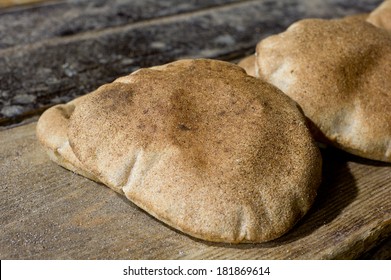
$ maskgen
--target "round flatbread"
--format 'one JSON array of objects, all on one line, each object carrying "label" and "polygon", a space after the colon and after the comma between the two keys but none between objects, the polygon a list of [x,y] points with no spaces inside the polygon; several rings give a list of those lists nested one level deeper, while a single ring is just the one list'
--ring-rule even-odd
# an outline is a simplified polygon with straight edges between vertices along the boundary
[{"label": "round flatbread", "polygon": [[[196,60],[184,60],[157,67],[141,70],[103,86],[87,96],[75,106],[69,119],[67,130],[69,145],[84,169],[109,187],[120,193],[156,218],[185,233],[205,240],[234,243],[243,242],[262,242],[277,238],[289,230],[308,210],[314,200],[321,176],[321,156],[307,128],[305,119],[294,102],[270,84],[249,76],[238,66],[224,62],[200,59]],[[47,131],[41,131],[40,139],[45,140]],[[50,122],[44,115],[39,122]]]},{"label": "round flatbread", "polygon": [[300,21],[292,25],[283,33],[266,38],[257,45],[257,65],[259,77],[275,85],[299,104],[314,126],[316,135],[323,135],[318,140],[325,141],[354,154],[367,158],[389,162],[391,161],[391,39],[389,32],[364,21],[350,18],[346,19],[332,20],[310,19]]},{"label": "round flatbread", "polygon": [[257,76],[256,69],[256,58],[255,54],[251,55],[250,55],[244,58],[238,62],[238,66],[242,67],[246,72],[249,75],[255,77]]}]

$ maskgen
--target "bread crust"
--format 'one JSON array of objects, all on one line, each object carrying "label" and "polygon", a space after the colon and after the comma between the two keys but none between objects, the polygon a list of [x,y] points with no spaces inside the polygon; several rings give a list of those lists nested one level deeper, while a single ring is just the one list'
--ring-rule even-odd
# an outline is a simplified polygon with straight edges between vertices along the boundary
[{"label": "bread crust", "polygon": [[256,60],[256,54],[252,54],[244,58],[238,62],[238,66],[242,67],[246,72],[249,75],[255,77],[257,76],[257,72],[256,65],[257,67]]},{"label": "bread crust", "polygon": [[332,20],[310,19],[300,21],[292,25],[283,33],[266,38],[257,45],[257,61],[259,77],[275,85],[299,104],[316,129],[332,144],[344,150],[363,157],[376,160],[391,162],[391,36],[386,30],[378,28],[362,20],[351,18]]},{"label": "bread crust", "polygon": [[[87,96],[76,105],[70,117],[66,131],[71,149],[83,168],[107,186],[120,193],[156,218],[189,235],[209,241],[236,243],[243,242],[262,242],[274,239],[287,232],[307,212],[314,200],[321,178],[321,156],[306,126],[306,121],[294,102],[287,97],[272,85],[249,76],[239,67],[229,63],[204,59],[178,61],[162,66],[141,70],[103,86]],[[40,139],[47,137],[45,132],[41,131]]]},{"label": "bread crust", "polygon": [[41,116],[37,124],[36,133],[38,139],[41,145],[52,161],[67,169],[97,182],[99,182],[98,178],[84,168],[81,163],[74,154],[72,149],[69,144],[69,140],[67,134],[69,119],[74,109],[85,97],[80,97],[66,104],[62,104],[54,106],[44,112]]},{"label": "bread crust", "polygon": [[370,13],[367,19],[367,21],[376,26],[380,28],[383,28],[387,30],[391,31],[391,0],[385,0],[382,4]]}]

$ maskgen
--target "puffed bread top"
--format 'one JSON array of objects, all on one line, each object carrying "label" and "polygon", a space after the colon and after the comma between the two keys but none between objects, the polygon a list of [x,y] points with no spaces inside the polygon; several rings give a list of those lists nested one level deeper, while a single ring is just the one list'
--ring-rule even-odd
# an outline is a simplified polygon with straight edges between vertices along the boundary
[{"label": "puffed bread top", "polygon": [[382,4],[370,13],[367,19],[367,21],[376,26],[382,28],[386,29],[390,31],[391,31],[391,0],[385,0]]},{"label": "puffed bread top", "polygon": [[[127,198],[152,215],[171,226],[190,235],[204,240],[235,243],[242,242],[262,242],[277,238],[288,231],[308,210],[313,202],[321,179],[321,156],[307,128],[305,119],[294,102],[273,86],[249,76],[239,67],[229,63],[212,60],[199,59],[178,61],[162,66],[141,70],[103,86],[85,97],[75,106],[69,119],[67,131],[70,147],[81,164],[83,169],[114,190],[124,194]],[[50,132],[38,130],[44,143]],[[44,113],[39,122],[49,122]]]},{"label": "puffed bread top", "polygon": [[340,148],[357,155],[372,159],[391,162],[391,37],[389,32],[359,19],[347,18],[335,20],[307,19],[293,24],[283,33],[266,38],[257,45],[257,66],[259,77],[275,85],[299,104],[307,117],[311,120],[318,135],[323,135],[317,140],[324,140],[335,145]]}]

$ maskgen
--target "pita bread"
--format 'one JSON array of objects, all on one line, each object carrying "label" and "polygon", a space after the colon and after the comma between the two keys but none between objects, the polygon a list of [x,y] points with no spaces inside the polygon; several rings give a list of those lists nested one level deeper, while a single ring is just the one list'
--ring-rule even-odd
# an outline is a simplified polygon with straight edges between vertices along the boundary
[{"label": "pita bread", "polygon": [[[257,68],[256,57],[256,53],[251,55],[250,55],[240,60],[240,61],[236,64],[241,67],[245,70],[247,74],[254,77],[258,77]],[[344,17],[347,19],[354,19],[367,20],[369,16],[370,15],[366,13],[364,14],[355,14]],[[385,21],[385,18],[381,20]],[[391,20],[391,16],[390,14],[390,18]]]},{"label": "pita bread", "polygon": [[367,19],[367,21],[376,26],[382,28],[386,29],[390,31],[391,31],[391,0],[385,0],[380,6],[370,13],[370,14]]},{"label": "pita bread", "polygon": [[302,108],[305,114],[313,123],[318,135],[322,134],[324,139],[340,148],[357,155],[376,160],[391,162],[391,36],[386,30],[378,28],[362,20],[350,19],[331,20],[309,19],[300,21],[290,26],[286,32],[267,38],[259,43],[256,50],[259,77],[275,85],[299,104]]},{"label": "pita bread", "polygon": [[85,170],[81,163],[74,154],[68,140],[67,130],[70,116],[72,115],[74,109],[85,97],[80,97],[76,99],[64,105],[64,104],[57,105],[45,111],[37,125],[37,137],[52,161],[72,171],[97,182],[100,182],[94,175]]},{"label": "pita bread", "polygon": [[[178,61],[162,66],[139,70],[130,75],[103,86],[79,100],[48,110],[40,119],[38,125],[38,137],[51,154],[68,141],[67,149],[57,155],[65,160],[54,159],[59,165],[66,161],[65,167],[78,172],[82,170],[114,190],[125,195],[128,199],[158,219],[179,230],[192,236],[210,241],[237,243],[242,242],[262,242],[277,238],[289,230],[307,212],[314,200],[321,175],[321,156],[307,128],[305,119],[294,102],[273,86],[249,76],[238,66],[224,62],[200,59]],[[71,117],[60,117],[65,109]],[[53,141],[57,136],[52,133],[61,135],[59,143]],[[67,121],[67,125],[58,122],[59,117]],[[69,168],[69,162],[78,168]]]},{"label": "pita bread", "polygon": [[[257,60],[256,56],[256,52],[255,54],[250,55],[240,60],[237,65],[241,67],[245,70],[247,74],[254,77],[259,77],[258,72],[256,60]],[[355,14],[344,17],[347,19],[356,19],[365,20],[368,18],[369,14]]]},{"label": "pita bread", "polygon": [[244,58],[238,62],[238,66],[242,67],[246,72],[249,75],[255,77],[257,76],[256,71],[256,58],[255,54],[254,54]]}]

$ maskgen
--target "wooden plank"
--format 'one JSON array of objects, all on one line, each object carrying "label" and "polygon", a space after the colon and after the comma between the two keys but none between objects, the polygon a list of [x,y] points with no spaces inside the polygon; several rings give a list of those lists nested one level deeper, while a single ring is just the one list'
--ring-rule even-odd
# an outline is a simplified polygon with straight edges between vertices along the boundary
[{"label": "wooden plank", "polygon": [[64,0],[52,2],[50,5],[35,5],[21,9],[0,11],[0,49],[8,48],[13,46],[35,42],[45,39],[56,37],[67,36],[78,33],[102,29],[109,27],[119,26],[135,22],[203,9],[206,9],[239,1],[241,0],[212,0],[206,1],[190,0],[186,1],[178,0],[167,0],[163,1],[149,0],[134,0],[130,1],[110,0],[91,1],[89,0]]},{"label": "wooden plank", "polygon": [[188,13],[109,28],[97,31],[40,41],[32,44],[0,50],[0,125],[8,124],[40,112],[51,105],[68,101],[118,77],[142,67],[165,63],[182,57],[204,57],[226,59],[232,59],[254,51],[255,44],[263,37],[283,30],[293,22],[303,17],[338,16],[354,12],[358,13],[371,10],[377,1],[345,1],[339,0],[319,1],[267,1],[249,1]]},{"label": "wooden plank", "polygon": [[390,260],[391,258],[391,236],[389,236],[377,246],[367,252],[361,256],[360,255],[360,259],[367,260]]},{"label": "wooden plank", "polygon": [[391,165],[358,158],[334,149],[323,149],[324,163],[324,180],[315,203],[306,217],[289,233],[277,240],[262,244],[252,244],[234,245],[205,242],[189,237],[167,226],[153,218],[130,202],[103,186],[68,171],[51,162],[38,145],[35,135],[35,123],[0,132],[0,194],[2,198],[0,206],[0,259],[7,259],[334,259],[357,258],[378,244],[391,234]]}]

